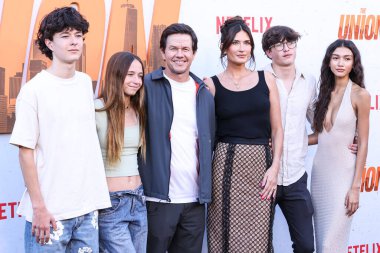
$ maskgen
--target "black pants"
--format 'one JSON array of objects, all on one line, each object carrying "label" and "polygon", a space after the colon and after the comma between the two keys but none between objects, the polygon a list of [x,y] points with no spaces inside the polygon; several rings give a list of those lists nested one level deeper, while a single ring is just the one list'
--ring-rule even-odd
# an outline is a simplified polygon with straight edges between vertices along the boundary
[{"label": "black pants", "polygon": [[201,253],[202,247],[205,225],[205,205],[197,203],[174,204],[170,203],[161,203],[148,201],[147,204],[148,230],[147,253],[164,253],[168,250],[168,253]]},{"label": "black pants", "polygon": [[292,246],[295,253],[310,253],[314,252],[314,242],[312,218],[313,210],[310,193],[307,188],[307,173],[305,173],[298,181],[288,186],[277,186],[276,204],[278,204],[282,211],[287,221],[292,242],[293,242]]}]

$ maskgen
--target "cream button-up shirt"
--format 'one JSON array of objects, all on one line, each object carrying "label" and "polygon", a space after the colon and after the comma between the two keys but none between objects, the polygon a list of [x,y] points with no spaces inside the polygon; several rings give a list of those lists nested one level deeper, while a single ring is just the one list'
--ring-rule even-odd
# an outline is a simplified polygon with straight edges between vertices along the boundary
[{"label": "cream button-up shirt", "polygon": [[314,103],[316,99],[316,81],[314,77],[303,73],[296,69],[296,76],[289,94],[285,87],[282,80],[275,74],[271,65],[271,63],[264,68],[265,71],[272,73],[275,78],[279,93],[281,110],[282,124],[284,132],[283,153],[281,159],[281,166],[279,171],[277,184],[285,186],[295,183],[298,179],[302,177],[305,172],[305,159],[307,154],[308,142],[308,135],[306,127],[306,119],[311,123],[313,119]]}]

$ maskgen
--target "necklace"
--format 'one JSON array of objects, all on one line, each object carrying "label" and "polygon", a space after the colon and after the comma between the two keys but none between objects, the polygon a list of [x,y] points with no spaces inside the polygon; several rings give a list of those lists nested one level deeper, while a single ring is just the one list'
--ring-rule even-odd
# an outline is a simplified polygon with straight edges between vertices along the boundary
[{"label": "necklace", "polygon": [[130,108],[131,102],[130,97],[126,96],[124,98],[124,106],[125,110],[128,110]]},{"label": "necklace", "polygon": [[226,74],[226,75],[230,81],[232,81],[233,84],[238,91],[240,88],[240,86],[239,81],[235,81],[235,80],[229,72],[225,71],[224,70],[224,74]]},{"label": "necklace", "polygon": [[238,82],[242,81],[240,80],[246,77],[248,75],[242,75],[242,77],[241,77],[236,81],[230,73],[226,70],[222,73],[226,74],[226,75],[230,81],[232,81],[233,84],[238,91],[240,88],[240,83]]},{"label": "necklace", "polygon": [[238,82],[233,79],[231,79],[233,83],[237,90],[241,89],[240,88],[240,86],[239,82]]}]

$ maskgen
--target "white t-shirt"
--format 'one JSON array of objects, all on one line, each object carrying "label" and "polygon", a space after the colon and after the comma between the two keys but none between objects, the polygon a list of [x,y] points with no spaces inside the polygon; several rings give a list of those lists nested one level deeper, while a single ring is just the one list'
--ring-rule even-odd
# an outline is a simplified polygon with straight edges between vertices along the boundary
[{"label": "white t-shirt", "polygon": [[[77,217],[98,209],[110,207],[110,201],[99,143],[96,131],[92,85],[90,77],[83,73],[77,71],[71,79],[62,79],[51,74],[46,71],[42,71],[31,80],[23,86],[17,98],[16,109],[16,120],[10,141],[11,144],[23,146],[35,150],[35,159],[40,187],[46,207],[56,220],[62,220]],[[17,212],[21,215],[26,216],[26,220],[32,221],[33,212],[29,194],[26,188]]]},{"label": "white t-shirt", "polygon": [[[198,134],[196,116],[196,86],[195,81],[191,78],[186,82],[177,82],[165,76],[171,84],[172,97],[174,113],[173,120],[170,133],[171,147],[170,176],[169,189],[169,197],[172,203],[185,203],[198,202],[199,194],[199,176],[198,153]],[[151,201],[168,202],[153,198],[147,198],[147,200]]]}]

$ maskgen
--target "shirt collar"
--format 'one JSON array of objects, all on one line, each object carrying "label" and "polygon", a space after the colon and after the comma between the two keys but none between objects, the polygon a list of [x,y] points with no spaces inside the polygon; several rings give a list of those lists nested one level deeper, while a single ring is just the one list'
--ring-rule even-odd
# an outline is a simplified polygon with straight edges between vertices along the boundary
[{"label": "shirt collar", "polygon": [[[277,79],[279,79],[279,78],[274,71],[271,63],[269,64],[264,67],[264,70],[270,73]],[[305,79],[305,75],[296,67],[296,75],[295,80],[296,80],[301,77],[304,79]]]}]

